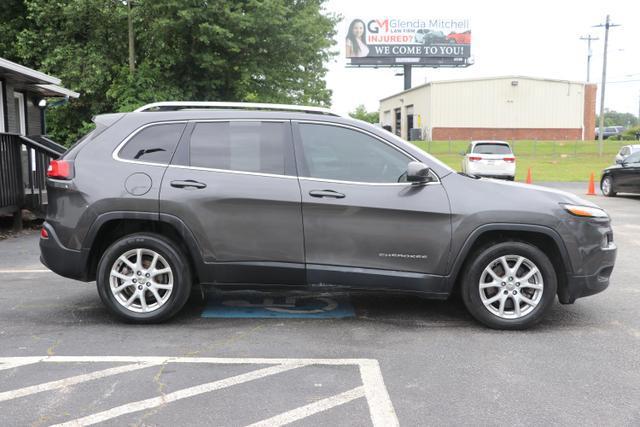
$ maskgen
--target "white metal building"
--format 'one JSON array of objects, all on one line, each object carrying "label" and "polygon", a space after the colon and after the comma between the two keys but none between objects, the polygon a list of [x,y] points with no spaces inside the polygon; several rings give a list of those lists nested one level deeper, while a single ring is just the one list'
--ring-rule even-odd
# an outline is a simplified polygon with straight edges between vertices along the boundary
[{"label": "white metal building", "polygon": [[571,140],[594,139],[596,85],[582,82],[515,76],[430,82],[385,98],[380,101],[380,111],[381,125],[389,127],[396,134],[407,139],[411,138],[409,129],[420,129],[422,139],[432,140],[495,139],[540,139]]}]

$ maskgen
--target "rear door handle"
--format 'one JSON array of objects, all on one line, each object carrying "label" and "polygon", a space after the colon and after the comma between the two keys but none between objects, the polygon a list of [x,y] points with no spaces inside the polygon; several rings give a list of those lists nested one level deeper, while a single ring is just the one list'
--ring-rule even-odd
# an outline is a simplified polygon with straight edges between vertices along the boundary
[{"label": "rear door handle", "polygon": [[338,199],[346,197],[345,196],[345,194],[340,193],[333,190],[310,190],[309,195],[313,197],[323,198],[327,197],[328,198],[334,198]]},{"label": "rear door handle", "polygon": [[171,181],[170,185],[173,187],[178,188],[188,188],[188,187],[200,189],[206,188],[206,184],[204,183],[193,180],[173,180],[175,181]]}]

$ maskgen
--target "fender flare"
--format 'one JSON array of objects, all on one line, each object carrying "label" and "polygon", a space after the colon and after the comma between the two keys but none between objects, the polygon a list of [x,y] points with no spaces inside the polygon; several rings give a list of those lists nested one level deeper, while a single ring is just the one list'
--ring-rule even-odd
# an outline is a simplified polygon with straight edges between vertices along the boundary
[{"label": "fender flare", "polygon": [[564,242],[558,232],[549,227],[540,225],[519,223],[488,223],[480,226],[473,230],[466,239],[463,245],[455,258],[448,275],[448,280],[450,289],[455,285],[455,281],[462,268],[462,267],[468,256],[472,247],[482,234],[492,231],[520,231],[538,233],[543,234],[553,239],[563,258],[563,262],[566,274],[571,274],[573,270],[568,251]]},{"label": "fender flare", "polygon": [[94,221],[90,227],[82,243],[82,252],[87,253],[87,259],[95,241],[96,237],[103,226],[109,221],[126,219],[139,220],[144,220],[159,223],[165,223],[174,227],[183,239],[184,244],[186,245],[199,277],[206,277],[207,275],[201,249],[194,235],[184,222],[177,217],[167,214],[162,214],[151,212],[127,211],[114,211],[99,215]]}]

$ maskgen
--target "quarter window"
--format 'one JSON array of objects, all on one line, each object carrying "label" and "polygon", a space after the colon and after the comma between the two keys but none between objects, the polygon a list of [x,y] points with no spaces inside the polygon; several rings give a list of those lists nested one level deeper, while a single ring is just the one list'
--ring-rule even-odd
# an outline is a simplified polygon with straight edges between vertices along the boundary
[{"label": "quarter window", "polygon": [[169,163],[177,144],[184,129],[186,123],[171,123],[167,124],[159,124],[150,126],[143,129],[134,135],[127,143],[119,153],[119,157],[124,159],[164,164]]},{"label": "quarter window", "polygon": [[302,123],[299,127],[304,161],[306,165],[308,176],[314,178],[361,182],[382,183],[392,183],[403,181],[408,164],[412,159],[385,143],[364,133],[346,128],[328,125]]},{"label": "quarter window", "polygon": [[286,136],[290,129],[284,123],[274,122],[258,122],[232,121],[230,122],[209,122],[197,123],[191,136],[190,147],[190,162],[191,166],[228,170],[275,174],[285,174],[285,142],[291,140]]}]

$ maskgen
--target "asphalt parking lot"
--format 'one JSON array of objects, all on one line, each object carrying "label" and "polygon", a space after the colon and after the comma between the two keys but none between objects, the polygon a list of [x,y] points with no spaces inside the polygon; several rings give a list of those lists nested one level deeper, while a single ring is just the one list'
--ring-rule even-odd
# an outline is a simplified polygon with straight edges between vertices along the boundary
[{"label": "asphalt parking lot", "polygon": [[[611,213],[619,253],[609,290],[566,307],[556,303],[544,323],[524,333],[493,331],[476,324],[458,300],[439,302],[401,296],[369,295],[271,296],[234,294],[231,299],[208,293],[205,299],[195,292],[184,311],[168,324],[149,326],[125,325],[113,319],[100,302],[94,285],[71,281],[44,270],[38,261],[37,234],[0,241],[0,418],[5,426],[82,425],[284,425],[378,426],[397,425],[640,425],[640,282],[638,278],[640,247],[640,195],[607,199],[601,196],[590,198]],[[547,184],[583,195],[587,184]],[[244,309],[245,316],[224,314],[230,306]],[[311,316],[326,311],[337,315]]]}]

